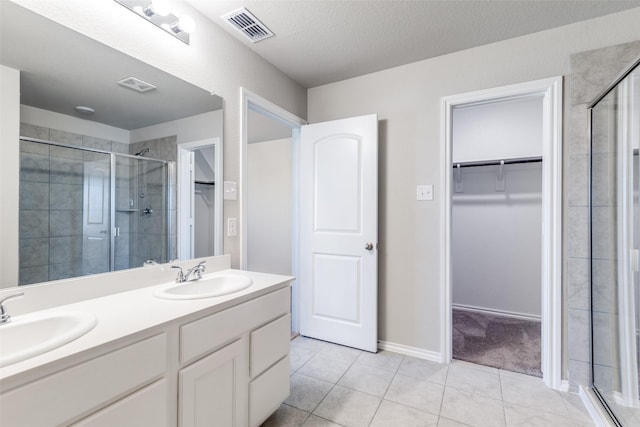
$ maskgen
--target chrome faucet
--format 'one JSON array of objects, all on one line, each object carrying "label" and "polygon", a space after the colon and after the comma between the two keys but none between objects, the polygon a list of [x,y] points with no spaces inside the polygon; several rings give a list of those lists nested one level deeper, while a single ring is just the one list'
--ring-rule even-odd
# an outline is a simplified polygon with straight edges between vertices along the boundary
[{"label": "chrome faucet", "polygon": [[24,296],[24,292],[20,292],[20,293],[13,294],[6,297],[0,300],[0,324],[5,324],[10,322],[11,318],[10,314],[6,311],[3,305],[4,302],[10,299],[17,298]]},{"label": "chrome faucet", "polygon": [[[179,270],[176,279],[176,283],[183,283],[187,282],[191,280],[197,280],[201,278],[205,270],[206,261],[202,261],[190,269],[185,273],[180,266],[171,266],[171,268]],[[193,276],[193,278],[189,277]]]}]

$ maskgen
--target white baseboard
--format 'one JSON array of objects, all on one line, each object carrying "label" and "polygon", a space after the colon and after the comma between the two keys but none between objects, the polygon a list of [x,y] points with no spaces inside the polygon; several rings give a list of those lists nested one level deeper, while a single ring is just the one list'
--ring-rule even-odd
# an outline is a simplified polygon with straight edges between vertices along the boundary
[{"label": "white baseboard", "polygon": [[579,391],[579,395],[588,412],[596,427],[614,427],[613,424],[609,421],[609,417],[601,406],[599,401],[590,389],[586,389],[584,386],[580,386]]},{"label": "white baseboard", "polygon": [[378,349],[383,350],[391,351],[397,353],[422,359],[438,363],[443,363],[441,353],[404,345],[385,341],[378,341]]},{"label": "white baseboard", "polygon": [[503,310],[499,310],[461,304],[452,304],[452,308],[458,310],[462,311],[473,312],[498,316],[508,317],[520,319],[525,320],[541,322],[541,315],[534,315],[523,313],[512,312]]}]

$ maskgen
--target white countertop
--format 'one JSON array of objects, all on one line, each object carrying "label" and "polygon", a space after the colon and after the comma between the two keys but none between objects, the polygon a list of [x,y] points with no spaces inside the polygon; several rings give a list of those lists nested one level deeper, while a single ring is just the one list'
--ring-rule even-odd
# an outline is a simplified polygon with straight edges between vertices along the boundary
[{"label": "white countertop", "polygon": [[52,313],[58,311],[83,311],[93,313],[98,319],[97,325],[83,336],[56,349],[20,362],[0,368],[0,380],[2,388],[11,387],[10,383],[24,374],[41,374],[43,369],[51,370],[54,363],[63,367],[82,357],[88,356],[89,352],[107,350],[109,345],[113,345],[139,334],[181,319],[187,321],[225,309],[287,286],[293,277],[229,269],[204,274],[202,279],[231,272],[248,276],[253,281],[252,285],[245,289],[232,294],[208,298],[185,300],[171,300],[158,298],[152,294],[157,290],[166,286],[172,282],[163,281],[159,284],[104,296],[50,308],[41,312]]}]

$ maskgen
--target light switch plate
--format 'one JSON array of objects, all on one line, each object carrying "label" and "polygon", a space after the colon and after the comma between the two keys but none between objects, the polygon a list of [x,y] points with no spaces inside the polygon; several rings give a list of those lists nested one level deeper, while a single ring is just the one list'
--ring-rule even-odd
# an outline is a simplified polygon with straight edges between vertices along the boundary
[{"label": "light switch plate", "polygon": [[228,181],[224,181],[224,199],[227,200],[237,200],[237,183],[235,182]]},{"label": "light switch plate", "polygon": [[429,201],[433,200],[433,187],[432,183],[427,185],[417,185],[416,190],[416,200],[421,201]]}]

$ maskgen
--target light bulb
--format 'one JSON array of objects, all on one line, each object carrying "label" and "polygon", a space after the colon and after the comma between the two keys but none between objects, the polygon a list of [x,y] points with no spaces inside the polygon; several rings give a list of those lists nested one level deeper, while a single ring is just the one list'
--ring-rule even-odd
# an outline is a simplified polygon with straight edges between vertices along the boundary
[{"label": "light bulb", "polygon": [[151,4],[154,13],[160,16],[167,16],[170,12],[170,8],[169,1],[167,0],[153,0]]},{"label": "light bulb", "polygon": [[179,18],[178,22],[178,26],[180,30],[190,34],[194,32],[195,28],[195,21],[188,15],[181,15]]}]

